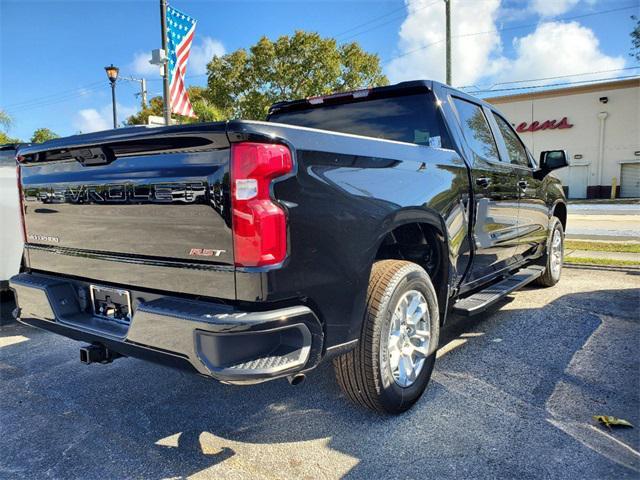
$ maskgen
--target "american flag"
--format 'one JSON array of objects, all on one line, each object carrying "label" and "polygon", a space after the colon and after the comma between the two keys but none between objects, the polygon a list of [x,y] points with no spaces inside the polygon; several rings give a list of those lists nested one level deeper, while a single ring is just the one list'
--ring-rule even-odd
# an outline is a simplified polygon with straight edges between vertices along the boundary
[{"label": "american flag", "polygon": [[171,112],[181,115],[191,117],[195,117],[184,81],[186,67],[195,30],[196,22],[193,18],[168,5],[166,12],[167,21],[168,59],[170,88],[169,99],[170,97]]}]

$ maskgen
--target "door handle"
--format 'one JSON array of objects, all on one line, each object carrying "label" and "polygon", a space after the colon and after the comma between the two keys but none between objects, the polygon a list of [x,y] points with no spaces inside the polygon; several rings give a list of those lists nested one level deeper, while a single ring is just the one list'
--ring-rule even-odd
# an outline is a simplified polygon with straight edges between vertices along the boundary
[{"label": "door handle", "polygon": [[518,185],[521,189],[526,190],[528,186],[528,182],[524,180],[520,180],[519,182],[518,180]]},{"label": "door handle", "polygon": [[487,188],[491,183],[491,179],[488,177],[479,177],[481,178],[476,178],[476,184],[481,187],[483,188]]}]

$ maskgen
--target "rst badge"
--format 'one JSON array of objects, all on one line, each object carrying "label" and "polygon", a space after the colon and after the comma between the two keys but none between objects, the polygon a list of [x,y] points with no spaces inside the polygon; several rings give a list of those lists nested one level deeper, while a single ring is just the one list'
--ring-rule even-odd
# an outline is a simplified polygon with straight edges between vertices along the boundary
[{"label": "rst badge", "polygon": [[221,256],[224,253],[226,253],[226,250],[209,249],[196,248],[192,248],[189,253],[190,256],[217,257]]}]

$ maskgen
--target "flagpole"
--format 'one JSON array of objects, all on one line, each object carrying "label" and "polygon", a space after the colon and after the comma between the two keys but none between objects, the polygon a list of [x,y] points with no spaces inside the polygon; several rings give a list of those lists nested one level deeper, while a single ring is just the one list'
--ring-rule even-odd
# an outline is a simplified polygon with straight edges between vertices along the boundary
[{"label": "flagpole", "polygon": [[[163,77],[163,112],[165,125],[170,125],[170,109],[169,86],[169,70],[168,60],[164,62]],[[162,39],[162,49],[168,56],[167,41],[167,31],[166,14],[167,0],[160,0],[161,29]]]}]

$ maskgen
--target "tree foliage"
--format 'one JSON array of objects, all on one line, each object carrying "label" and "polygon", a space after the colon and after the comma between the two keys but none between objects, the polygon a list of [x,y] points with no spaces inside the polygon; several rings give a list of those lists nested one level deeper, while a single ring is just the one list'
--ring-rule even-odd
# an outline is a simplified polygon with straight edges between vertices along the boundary
[{"label": "tree foliage", "polygon": [[48,128],[40,128],[35,130],[32,136],[30,141],[33,143],[40,143],[57,138],[60,136]]},{"label": "tree foliage", "polygon": [[148,105],[135,114],[129,117],[126,122],[129,125],[146,125],[148,122],[148,117],[153,115],[154,116],[162,116],[163,112],[163,104],[162,97],[158,96],[151,98]]},{"label": "tree foliage", "polygon": [[[13,122],[11,117],[4,110],[0,109],[0,125],[3,129],[7,130],[11,126]],[[20,139],[9,136],[6,132],[0,131],[0,145],[6,144],[21,143]]]},{"label": "tree foliage", "polygon": [[630,34],[632,38],[632,51],[631,56],[634,57],[638,61],[640,61],[640,20],[635,15],[630,18],[636,21],[636,25],[634,29]]},{"label": "tree foliage", "polygon": [[9,114],[3,110],[1,108],[0,110],[0,126],[2,126],[5,130],[9,128],[12,124],[12,120]]},{"label": "tree foliage", "polygon": [[281,36],[275,42],[263,37],[247,51],[240,49],[221,57],[214,57],[208,65],[208,82],[207,97],[227,118],[236,117],[247,119],[264,119],[270,105],[274,102],[327,94],[333,92],[385,85],[389,82],[382,72],[378,56],[364,52],[356,42],[337,46],[335,39],[321,37],[316,33],[298,31],[292,36]]},{"label": "tree foliage", "polygon": [[5,132],[0,132],[0,145],[8,144],[23,143],[20,139],[13,137],[8,136]]},{"label": "tree foliage", "polygon": [[[189,96],[194,112],[197,117],[196,119],[175,115],[172,116],[180,123],[208,122],[222,120],[223,116],[220,110],[208,100],[206,89],[196,86],[188,87]],[[161,96],[151,98],[148,106],[144,108],[136,114],[129,117],[126,122],[129,125],[144,125],[148,124],[148,118],[150,115],[157,116],[163,116],[163,100]]]},{"label": "tree foliage", "polygon": [[[188,88],[190,98],[197,120],[173,115],[181,123],[216,121],[233,118],[264,119],[270,105],[278,101],[296,99],[336,92],[389,84],[387,78],[383,75],[378,55],[366,53],[357,43],[338,45],[333,38],[323,38],[316,33],[297,31],[293,36],[282,36],[273,42],[264,36],[248,50],[240,49],[220,57],[213,57],[208,65],[208,82],[206,88],[193,86]],[[147,124],[149,115],[162,116],[162,97],[153,97],[146,108],[128,118],[127,125]]]}]

